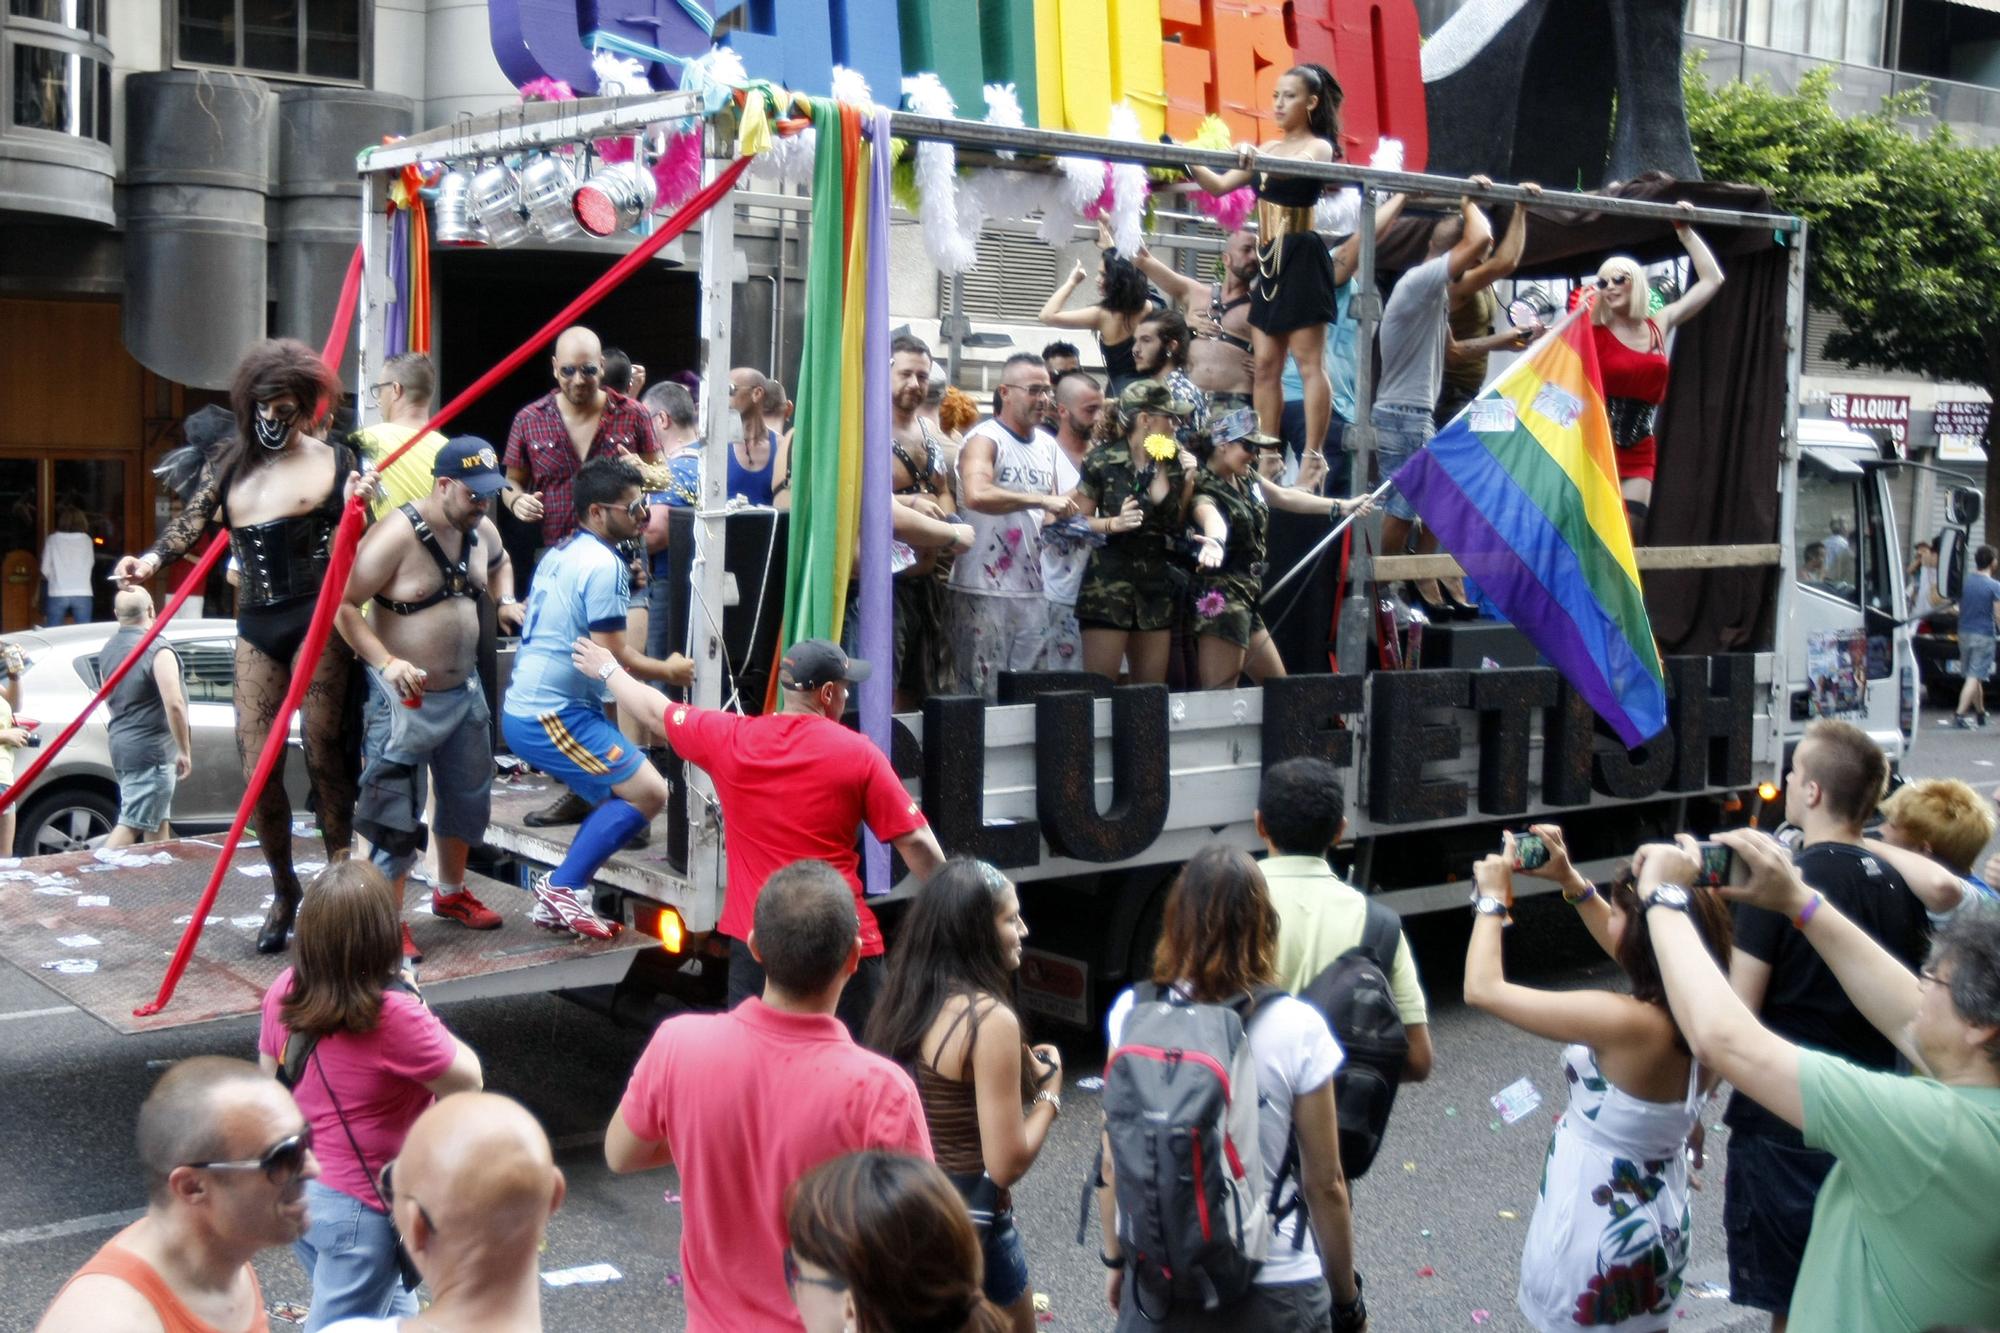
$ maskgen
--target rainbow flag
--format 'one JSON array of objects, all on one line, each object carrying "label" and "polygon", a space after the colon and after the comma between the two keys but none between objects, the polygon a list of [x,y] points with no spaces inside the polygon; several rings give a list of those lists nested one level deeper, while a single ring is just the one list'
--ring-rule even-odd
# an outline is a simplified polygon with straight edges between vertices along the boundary
[{"label": "rainbow flag", "polygon": [[1591,329],[1579,308],[1493,382],[1392,478],[1420,516],[1497,607],[1572,684],[1631,749],[1643,744],[1666,726],[1664,677],[1643,597],[1621,495]]}]

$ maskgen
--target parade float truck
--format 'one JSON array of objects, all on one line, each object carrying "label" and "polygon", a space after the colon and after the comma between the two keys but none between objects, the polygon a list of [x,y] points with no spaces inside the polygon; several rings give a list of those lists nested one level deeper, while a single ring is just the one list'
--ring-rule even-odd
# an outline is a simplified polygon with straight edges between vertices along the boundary
[{"label": "parade float truck", "polygon": [[[1644,839],[1780,817],[1779,783],[1792,745],[1815,716],[1852,718],[1900,761],[1916,738],[1917,685],[1889,478],[1899,463],[1867,436],[1798,419],[1806,228],[1749,188],[1642,180],[1601,195],[1542,193],[1423,174],[1310,163],[1301,173],[1450,208],[1467,193],[1490,208],[1531,206],[1530,243],[1515,278],[1556,291],[1616,252],[1653,264],[1680,255],[1672,230],[1682,199],[1729,274],[1715,303],[1677,334],[1650,528],[1655,542],[1637,553],[1668,694],[1666,729],[1629,749],[1513,626],[1490,621],[1428,626],[1420,641],[1353,590],[1455,571],[1449,556],[1370,555],[1364,542],[1323,543],[1325,522],[1272,514],[1270,585],[1304,566],[1266,605],[1290,673],[1256,688],[1177,692],[1064,672],[1003,677],[999,702],[947,695],[892,719],[891,757],[947,852],[987,858],[1017,882],[1036,935],[1022,971],[1023,1001],[1046,1018],[1088,1025],[1120,985],[1145,969],[1172,877],[1195,850],[1216,842],[1260,852],[1252,818],[1264,767],[1295,755],[1321,756],[1341,772],[1348,830],[1333,859],[1347,879],[1408,916],[1462,905],[1473,865],[1509,829],[1557,821],[1584,873],[1602,880]],[[644,1016],[662,992],[701,1001],[720,994],[725,822],[703,774],[688,766],[648,847],[613,856],[596,883],[599,911],[629,926],[617,943],[596,946],[533,932],[515,910],[499,936],[449,931],[423,966],[434,999],[552,989]],[[251,926],[209,930],[178,1000],[159,1015],[132,1020],[198,890],[197,875],[164,865],[96,876],[85,855],[27,872],[68,879],[68,898],[25,883],[0,883],[5,956],[124,1031],[250,1013],[276,965],[249,948],[264,881],[232,873],[221,919]],[[787,518],[727,503],[724,433],[708,429],[702,504],[675,515],[672,635],[698,663],[691,703],[760,711],[776,651]],[[406,167],[528,160],[699,112],[685,93],[540,105],[475,119],[362,152],[364,251],[360,383],[377,379],[389,303],[383,199]],[[751,251],[774,213],[804,236],[809,203],[802,188],[737,185],[700,222],[697,306],[657,311],[702,348],[704,424],[723,420],[730,365],[775,363],[735,317]],[[1167,167],[1195,159],[1223,169],[1231,155],[895,113],[898,141],[952,143],[964,168],[1034,176],[1059,154]],[[575,828],[528,828],[521,816],[551,795],[545,778],[502,776],[487,841],[504,877],[559,863]],[[1365,422],[1379,281],[1422,257],[1424,222],[1406,220],[1379,237],[1364,207],[1355,309]],[[100,931],[74,902],[94,887],[189,880]],[[1160,206],[1154,250],[1218,250],[1220,235]],[[90,950],[38,940],[48,929],[98,936],[117,959],[83,971]],[[888,928],[915,884],[897,863],[880,879]],[[734,128],[709,121],[705,179],[733,152]],[[1800,553],[1839,528],[1846,548],[1806,577]],[[1369,476],[1369,432],[1349,430],[1355,476]],[[807,241],[776,251],[778,264],[805,263]],[[439,342],[452,338],[453,312],[438,310]],[[507,886],[486,884],[487,902],[512,902]],[[947,333],[953,364],[967,325]],[[1385,667],[1385,636],[1403,660]],[[1976,517],[1976,494],[1953,509]]]}]

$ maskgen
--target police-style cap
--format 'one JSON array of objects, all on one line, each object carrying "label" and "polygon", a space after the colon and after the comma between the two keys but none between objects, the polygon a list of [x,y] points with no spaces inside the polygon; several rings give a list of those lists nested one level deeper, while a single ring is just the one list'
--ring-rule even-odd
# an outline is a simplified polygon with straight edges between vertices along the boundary
[{"label": "police-style cap", "polygon": [[837,645],[824,639],[808,639],[794,643],[785,653],[780,664],[780,683],[786,689],[815,690],[826,684],[838,681],[857,684],[868,679],[872,669],[867,661],[850,657]]},{"label": "police-style cap", "polygon": [[1186,394],[1156,380],[1142,379],[1129,384],[1119,395],[1118,404],[1121,411],[1128,414],[1140,411],[1158,412],[1180,418],[1191,417],[1198,411],[1198,404]]},{"label": "police-style cap", "polygon": [[496,452],[489,442],[479,437],[461,436],[450,439],[438,452],[434,461],[434,477],[457,480],[478,495],[491,496],[501,491],[506,484],[506,478],[500,470]]}]

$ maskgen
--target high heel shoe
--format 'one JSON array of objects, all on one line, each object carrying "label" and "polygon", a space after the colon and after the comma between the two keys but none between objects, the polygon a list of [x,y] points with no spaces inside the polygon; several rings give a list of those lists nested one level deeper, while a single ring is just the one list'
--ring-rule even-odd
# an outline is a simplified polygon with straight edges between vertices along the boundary
[{"label": "high heel shoe", "polygon": [[288,890],[281,886],[274,886],[274,898],[256,938],[255,947],[260,954],[277,954],[287,951],[288,940],[302,895],[301,891],[295,887]]},{"label": "high heel shoe", "polygon": [[1452,621],[1467,622],[1479,619],[1480,613],[1477,607],[1463,601],[1441,583],[1439,587],[1440,595],[1443,600],[1443,611]]},{"label": "high heel shoe", "polygon": [[1432,623],[1437,623],[1449,618],[1450,613],[1444,604],[1424,596],[1419,587],[1414,581],[1405,581],[1400,588],[1400,592],[1407,606],[1421,610]]}]

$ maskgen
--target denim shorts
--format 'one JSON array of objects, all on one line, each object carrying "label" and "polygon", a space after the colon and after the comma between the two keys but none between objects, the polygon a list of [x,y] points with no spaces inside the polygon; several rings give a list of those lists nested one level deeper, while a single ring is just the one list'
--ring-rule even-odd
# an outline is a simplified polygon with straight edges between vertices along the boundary
[{"label": "denim shorts", "polygon": [[1002,1206],[1003,1194],[990,1178],[982,1173],[950,1173],[951,1182],[965,1201],[980,1240],[984,1262],[983,1294],[1002,1310],[1012,1305],[1030,1288],[1024,1246],[1010,1205]]},{"label": "denim shorts", "polygon": [[[1383,404],[1373,407],[1372,421],[1377,433],[1376,446],[1380,480],[1387,481],[1435,435],[1431,409],[1410,405]],[[1417,520],[1416,512],[1398,488],[1392,488],[1385,498],[1384,512],[1409,522]]]},{"label": "denim shorts", "polygon": [[149,833],[168,820],[177,783],[174,761],[162,764],[118,773],[120,803],[117,824]]},{"label": "denim shorts", "polygon": [[1835,1160],[1831,1154],[1806,1147],[1795,1138],[1737,1132],[1729,1139],[1723,1213],[1732,1301],[1776,1314],[1788,1311],[1811,1226],[1818,1193]]},{"label": "denim shorts", "polygon": [[[489,820],[493,770],[491,722],[480,681],[475,677],[452,689],[426,691],[414,710],[391,698],[378,673],[370,672],[370,689],[364,709],[363,770],[356,814],[373,822],[414,828],[424,817],[427,800],[425,773],[431,776],[437,800],[429,822],[434,832],[476,845],[482,841]],[[407,872],[416,857],[414,849],[396,854],[378,846],[370,858],[392,880]]]},{"label": "denim shorts", "polygon": [[1994,635],[1961,632],[1959,636],[1960,661],[1964,677],[1971,680],[1985,681],[1991,676],[1995,663],[1996,639]]},{"label": "denim shorts", "polygon": [[309,1228],[293,1249],[311,1279],[311,1305],[304,1327],[310,1333],[342,1319],[408,1317],[419,1312],[414,1293],[403,1288],[396,1258],[397,1237],[391,1218],[344,1193],[311,1180],[306,1185],[309,1210]]}]

